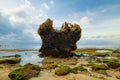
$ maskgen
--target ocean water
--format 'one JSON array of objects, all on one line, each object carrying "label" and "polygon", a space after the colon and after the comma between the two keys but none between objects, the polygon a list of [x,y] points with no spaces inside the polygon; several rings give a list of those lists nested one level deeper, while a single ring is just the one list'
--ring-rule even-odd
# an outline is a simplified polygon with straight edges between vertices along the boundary
[{"label": "ocean water", "polygon": [[12,52],[4,51],[0,51],[0,58],[4,57],[2,56],[6,56],[10,55],[8,56],[12,55],[19,54],[21,59],[20,64],[21,65],[23,65],[27,63],[35,64],[39,64],[40,65],[39,63],[44,59],[43,57],[39,57],[38,54],[38,52],[36,51],[30,51],[16,52]]},{"label": "ocean water", "polygon": [[[0,50],[4,50],[3,49],[5,50],[10,49],[14,49],[27,50],[25,49],[29,50],[30,49],[35,50],[39,50],[41,46],[41,44],[37,43],[39,44],[35,43],[37,44],[10,44],[0,45]],[[118,48],[118,46],[112,45],[83,45],[79,44],[78,46],[77,44],[77,48]]]},{"label": "ocean water", "polygon": [[[37,43],[35,44],[8,44],[0,45],[0,50],[16,49],[22,50],[26,50],[28,51],[18,52],[12,52],[4,51],[0,51],[0,57],[5,56],[17,54],[21,55],[20,59],[21,57],[21,61],[20,64],[23,65],[27,63],[37,64],[37,63],[41,62],[44,58],[38,56],[38,52],[37,49],[38,51],[41,46],[41,44]],[[77,45],[78,48],[117,48],[113,45]]]},{"label": "ocean water", "polygon": [[38,50],[40,48],[41,44],[37,43],[39,44],[35,43],[37,44],[27,44],[21,43],[23,44],[6,44],[0,45],[0,50],[1,50],[5,49],[3,50],[11,49],[15,49],[26,50],[27,48],[27,50],[31,49],[34,50],[34,49]]}]

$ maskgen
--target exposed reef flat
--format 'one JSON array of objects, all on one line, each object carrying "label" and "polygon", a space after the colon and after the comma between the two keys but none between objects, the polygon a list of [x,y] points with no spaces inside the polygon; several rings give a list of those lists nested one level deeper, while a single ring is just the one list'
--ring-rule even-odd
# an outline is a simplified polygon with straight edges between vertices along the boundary
[{"label": "exposed reef flat", "polygon": [[[120,75],[119,77],[120,71],[120,59],[119,61],[120,55],[120,49],[92,49],[88,48],[90,49],[77,49],[75,53],[79,56],[75,56],[67,58],[63,58],[45,57],[44,60],[40,63],[42,63],[42,66],[38,66],[40,67],[39,75],[37,72],[37,77],[30,77],[30,79],[29,80],[61,80],[61,79],[64,80],[120,80]],[[0,80],[10,80],[10,78],[8,76],[9,73],[16,69],[20,68],[21,66],[18,64],[0,64],[0,71],[1,77],[0,75]],[[109,54],[105,56],[97,55],[96,57],[96,54]]]}]

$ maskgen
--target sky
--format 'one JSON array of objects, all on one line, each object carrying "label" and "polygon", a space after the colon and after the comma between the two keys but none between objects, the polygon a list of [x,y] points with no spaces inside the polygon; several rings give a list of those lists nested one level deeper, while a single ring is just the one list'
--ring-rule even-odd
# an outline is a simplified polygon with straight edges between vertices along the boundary
[{"label": "sky", "polygon": [[24,44],[30,44],[37,43],[41,44],[41,40],[38,34],[37,35],[37,30],[40,24],[46,20],[48,18],[52,19],[53,21],[53,25],[55,29],[60,29],[61,26],[65,21],[69,22],[73,24],[75,23],[79,24],[82,29],[82,35],[81,39],[77,42],[78,48],[80,44],[81,45],[97,45],[95,46],[106,45],[110,46],[112,45],[116,46],[120,46],[120,0],[0,0],[0,45],[2,45],[10,43],[15,44],[19,43]]}]

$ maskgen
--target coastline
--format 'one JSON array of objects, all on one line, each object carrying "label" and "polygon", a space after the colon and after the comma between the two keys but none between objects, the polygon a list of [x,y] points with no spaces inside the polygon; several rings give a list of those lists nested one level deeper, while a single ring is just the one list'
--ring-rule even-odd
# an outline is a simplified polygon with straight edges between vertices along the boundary
[{"label": "coastline", "polygon": [[[118,76],[120,73],[120,71],[116,71],[116,69],[112,69],[106,70],[107,73],[113,77],[110,77],[103,74],[99,73],[95,71],[92,71],[92,76],[88,73],[90,72],[82,71],[84,72],[79,72],[75,74],[74,73],[70,73],[66,75],[62,76],[58,76],[54,74],[55,70],[54,68],[50,67],[50,68],[49,70],[49,66],[43,65],[45,66],[41,66],[44,68],[40,71],[40,75],[39,73],[38,77],[34,77],[29,80],[49,80],[47,79],[52,80],[62,80],[60,79],[65,80],[89,80],[87,79],[92,80],[119,80],[119,79],[115,77]],[[52,65],[48,63],[57,63],[57,66],[61,65],[64,64],[62,65],[67,65],[71,67],[71,68],[76,67],[80,65],[86,65],[90,60],[87,56],[86,53],[89,53],[91,55],[96,54],[96,50],[101,50],[110,51],[107,54],[111,51],[116,54],[117,51],[115,52],[116,49],[111,49],[103,48],[105,49],[99,48],[100,49],[96,48],[81,48],[83,49],[78,49],[75,51],[73,52],[79,53],[79,52],[83,54],[79,56],[81,57],[75,57],[67,58],[63,59],[65,58],[54,58],[48,57],[48,58],[43,60],[42,63],[45,61],[47,61],[46,64],[48,65]],[[0,75],[1,73],[0,79],[3,80],[11,80],[8,77],[8,75],[10,72],[20,66],[18,65],[20,64],[0,64]],[[28,50],[2,50],[0,51],[11,52],[21,52],[30,51]],[[32,51],[38,51],[36,50],[29,50]],[[84,53],[86,56],[83,56]],[[120,49],[118,49],[118,53],[119,51]],[[105,52],[104,52],[105,54],[107,53]],[[97,54],[99,53],[98,51]],[[109,55],[108,57],[110,57]]]}]

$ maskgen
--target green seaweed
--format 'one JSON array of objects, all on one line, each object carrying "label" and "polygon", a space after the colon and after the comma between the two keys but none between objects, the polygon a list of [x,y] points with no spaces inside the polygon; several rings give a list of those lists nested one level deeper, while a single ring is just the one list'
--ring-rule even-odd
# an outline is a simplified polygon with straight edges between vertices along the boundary
[{"label": "green seaweed", "polygon": [[58,75],[64,75],[69,73],[70,71],[70,67],[68,66],[63,65],[61,66],[57,69],[55,70],[55,74]]},{"label": "green seaweed", "polygon": [[95,63],[91,65],[93,70],[105,70],[109,68],[105,65],[103,64],[99,64]]},{"label": "green seaweed", "polygon": [[106,70],[98,70],[97,72],[101,74],[107,75],[105,74],[107,74]]}]

